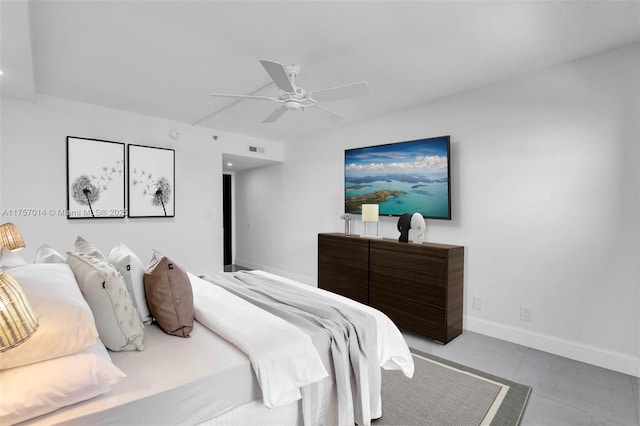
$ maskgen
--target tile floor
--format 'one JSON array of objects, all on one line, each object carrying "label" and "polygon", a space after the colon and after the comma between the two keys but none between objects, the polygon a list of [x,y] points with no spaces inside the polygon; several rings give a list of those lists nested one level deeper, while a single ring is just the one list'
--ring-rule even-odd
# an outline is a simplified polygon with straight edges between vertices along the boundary
[{"label": "tile floor", "polygon": [[640,400],[638,388],[639,379],[634,377],[540,351],[468,331],[446,345],[442,345],[413,333],[403,330],[403,334],[410,347],[513,381],[533,387],[521,424],[523,426],[546,426],[579,425],[617,426],[621,425],[636,426],[640,425]]}]

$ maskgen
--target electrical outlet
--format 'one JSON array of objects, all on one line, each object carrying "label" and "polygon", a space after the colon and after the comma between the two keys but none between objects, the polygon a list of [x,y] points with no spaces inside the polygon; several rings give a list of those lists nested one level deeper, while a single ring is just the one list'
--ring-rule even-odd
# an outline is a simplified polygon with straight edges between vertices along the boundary
[{"label": "electrical outlet", "polygon": [[473,309],[480,311],[482,311],[483,305],[483,298],[475,296],[473,299]]},{"label": "electrical outlet", "polygon": [[521,306],[520,309],[520,320],[526,322],[532,322],[533,320],[533,314],[531,309],[527,307]]}]

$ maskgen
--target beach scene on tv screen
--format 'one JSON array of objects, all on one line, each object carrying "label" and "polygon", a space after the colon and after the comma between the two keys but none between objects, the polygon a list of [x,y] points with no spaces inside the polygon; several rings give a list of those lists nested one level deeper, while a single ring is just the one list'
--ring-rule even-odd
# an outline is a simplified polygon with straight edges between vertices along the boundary
[{"label": "beach scene on tv screen", "polygon": [[447,218],[449,214],[448,151],[448,137],[443,137],[346,150],[345,155],[345,209],[347,213],[361,213],[361,204],[379,204],[379,215],[397,215],[419,213],[425,217],[438,218]]}]

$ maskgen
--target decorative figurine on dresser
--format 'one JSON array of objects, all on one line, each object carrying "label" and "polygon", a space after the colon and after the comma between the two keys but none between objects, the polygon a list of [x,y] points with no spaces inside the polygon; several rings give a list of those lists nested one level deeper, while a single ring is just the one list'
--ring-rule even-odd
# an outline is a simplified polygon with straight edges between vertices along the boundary
[{"label": "decorative figurine on dresser", "polygon": [[425,239],[426,227],[426,223],[424,218],[421,214],[416,212],[411,216],[410,223],[410,227],[413,231],[413,242],[418,244],[422,244]]},{"label": "decorative figurine on dresser", "polygon": [[403,213],[400,217],[397,224],[397,228],[400,233],[399,242],[408,242],[409,236],[409,231],[411,227],[412,216],[408,213]]}]

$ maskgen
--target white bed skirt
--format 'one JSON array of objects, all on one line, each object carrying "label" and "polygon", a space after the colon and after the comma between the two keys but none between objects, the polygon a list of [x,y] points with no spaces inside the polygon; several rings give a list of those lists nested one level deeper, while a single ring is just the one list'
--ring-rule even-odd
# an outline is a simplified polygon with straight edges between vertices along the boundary
[{"label": "white bed skirt", "polygon": [[196,426],[244,426],[248,425],[257,426],[303,426],[303,421],[300,402],[296,402],[280,407],[270,409],[264,406],[261,400],[255,400],[250,402],[229,411],[213,419],[204,422]]}]

